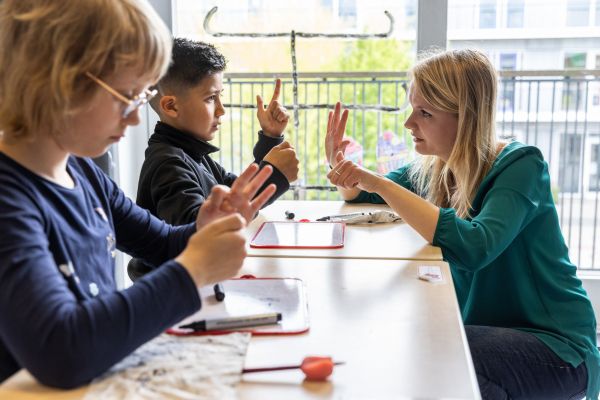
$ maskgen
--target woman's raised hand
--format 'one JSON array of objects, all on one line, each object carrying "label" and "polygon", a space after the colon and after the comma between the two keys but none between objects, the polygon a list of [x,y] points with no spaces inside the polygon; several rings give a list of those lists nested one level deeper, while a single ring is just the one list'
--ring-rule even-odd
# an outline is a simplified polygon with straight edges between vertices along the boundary
[{"label": "woman's raised hand", "polygon": [[339,152],[344,153],[347,146],[350,142],[348,139],[344,139],[345,130],[348,117],[348,110],[341,111],[341,103],[337,101],[334,111],[329,112],[328,122],[325,143],[326,154],[327,160],[330,166],[334,167],[337,163],[336,156]]},{"label": "woman's raised hand", "polygon": [[[383,177],[380,175],[366,169],[349,160],[344,159],[342,152],[337,152],[335,159],[335,167],[328,173],[327,177],[331,183],[342,189],[348,190],[351,189],[358,189],[370,192],[377,192],[377,187]],[[353,194],[355,195],[359,193],[358,192]]]}]

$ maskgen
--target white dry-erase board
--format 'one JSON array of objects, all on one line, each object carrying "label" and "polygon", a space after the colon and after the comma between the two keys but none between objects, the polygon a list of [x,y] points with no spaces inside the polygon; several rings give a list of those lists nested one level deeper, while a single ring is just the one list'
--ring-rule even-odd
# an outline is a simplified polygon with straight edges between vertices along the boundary
[{"label": "white dry-erase board", "polygon": [[271,222],[264,222],[250,242],[250,247],[255,248],[304,248],[308,249],[331,248],[340,248],[344,246],[345,223],[339,222],[305,222],[283,221],[275,221]]},{"label": "white dry-erase board", "polygon": [[[299,278],[246,278],[241,279],[233,279],[222,282],[225,297],[223,301],[216,301],[212,285],[200,288],[199,292],[202,300],[202,306],[200,310],[177,324],[166,332],[177,335],[188,335],[221,334],[235,331],[250,332],[254,335],[298,334],[308,331],[309,327],[308,305],[304,283]],[[249,316],[269,313],[281,313],[282,317],[280,322],[276,324],[228,330],[196,332],[178,328],[179,326],[202,320]]]}]

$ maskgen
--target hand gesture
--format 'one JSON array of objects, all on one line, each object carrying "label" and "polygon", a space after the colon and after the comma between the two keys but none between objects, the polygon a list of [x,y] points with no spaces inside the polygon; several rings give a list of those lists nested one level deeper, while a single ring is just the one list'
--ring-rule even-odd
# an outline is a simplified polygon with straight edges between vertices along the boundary
[{"label": "hand gesture", "polygon": [[264,134],[271,137],[280,137],[288,123],[289,118],[289,114],[285,108],[278,102],[281,88],[281,80],[277,78],[273,95],[266,109],[264,107],[263,100],[260,95],[256,95],[257,103],[257,117]]},{"label": "hand gesture", "polygon": [[228,279],[236,275],[241,267],[246,254],[245,237],[241,230],[245,227],[245,222],[239,214],[232,214],[209,223],[191,236],[185,249],[175,260],[186,269],[198,287]]},{"label": "hand gesture", "polygon": [[285,141],[274,147],[267,153],[263,159],[264,161],[268,162],[279,170],[286,178],[290,183],[294,181],[298,178],[299,166],[298,168],[299,162],[295,150],[289,142]]},{"label": "hand gesture", "polygon": [[263,190],[258,196],[254,197],[257,192],[272,173],[272,167],[266,166],[257,173],[259,168],[257,164],[251,164],[234,182],[231,188],[220,185],[214,186],[209,196],[200,208],[196,222],[198,231],[204,226],[217,219],[234,213],[238,213],[247,221],[251,221],[255,215],[260,209],[276,191],[276,187],[273,183]]},{"label": "hand gesture", "polygon": [[380,181],[383,177],[359,166],[350,160],[345,160],[341,151],[336,154],[336,166],[326,175],[330,182],[336,186],[346,189],[358,188],[358,189],[373,193],[373,192],[377,192],[377,187]]},{"label": "hand gesture", "polygon": [[325,147],[327,160],[330,166],[334,167],[337,163],[336,158],[336,154],[340,152],[344,154],[346,147],[351,142],[347,139],[343,139],[348,117],[348,111],[347,109],[341,112],[341,103],[337,101],[334,111],[329,112],[326,137],[325,138]]}]

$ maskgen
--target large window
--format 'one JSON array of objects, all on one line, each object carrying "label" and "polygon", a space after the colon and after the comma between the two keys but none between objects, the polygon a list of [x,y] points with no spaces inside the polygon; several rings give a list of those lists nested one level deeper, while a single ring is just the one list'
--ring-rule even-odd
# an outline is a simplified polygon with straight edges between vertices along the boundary
[{"label": "large window", "polygon": [[[563,84],[562,97],[562,108],[567,111],[572,110],[581,110],[584,108],[585,104],[586,87],[584,83],[580,81],[567,78]],[[579,53],[566,53],[564,60],[564,69],[585,69],[586,65],[587,53],[577,52]]]},{"label": "large window", "polygon": [[479,28],[486,29],[496,28],[496,0],[481,0],[479,11]]},{"label": "large window", "polygon": [[511,28],[522,28],[524,25],[524,0],[508,0],[507,4],[506,21],[506,27]]},{"label": "large window", "polygon": [[589,25],[590,0],[568,0],[567,5],[566,22],[567,26],[572,27],[581,27]]},{"label": "large window", "polygon": [[597,192],[600,191],[600,144],[592,143],[590,147],[590,168],[588,184],[588,190]]},{"label": "large window", "polygon": [[[515,100],[515,83],[514,78],[506,78],[501,80],[499,90],[499,100],[498,105],[499,109],[505,112],[507,111],[514,112]],[[512,71],[517,70],[517,54],[513,53],[501,53],[499,59],[499,70]]]}]

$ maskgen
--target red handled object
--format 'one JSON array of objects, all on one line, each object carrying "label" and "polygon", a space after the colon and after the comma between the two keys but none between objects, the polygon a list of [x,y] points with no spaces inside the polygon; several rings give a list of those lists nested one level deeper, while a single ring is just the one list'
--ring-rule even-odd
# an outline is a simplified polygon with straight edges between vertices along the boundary
[{"label": "red handled object", "polygon": [[264,372],[284,370],[299,369],[305,374],[306,380],[313,381],[324,381],[332,374],[334,366],[344,364],[344,362],[333,362],[331,357],[314,356],[305,357],[300,365],[254,368],[247,368],[242,370],[242,373]]}]

